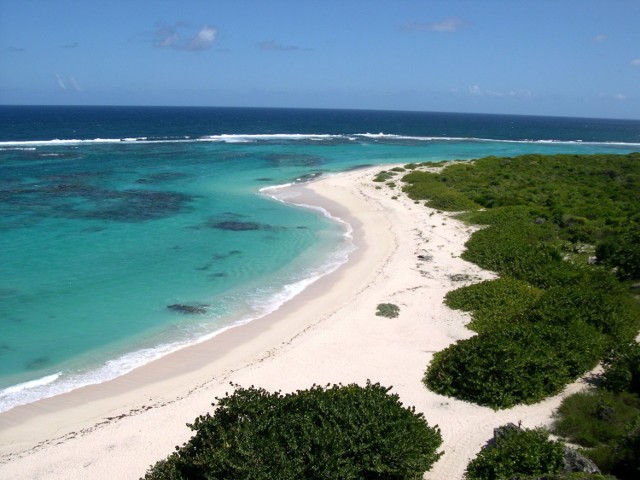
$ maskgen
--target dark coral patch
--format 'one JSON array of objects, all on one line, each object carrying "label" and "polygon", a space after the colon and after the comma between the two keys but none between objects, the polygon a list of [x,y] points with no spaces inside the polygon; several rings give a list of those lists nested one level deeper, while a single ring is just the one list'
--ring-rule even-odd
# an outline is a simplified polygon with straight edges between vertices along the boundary
[{"label": "dark coral patch", "polygon": [[187,314],[197,314],[201,315],[206,313],[208,305],[204,304],[172,304],[167,306],[168,309],[178,313]]}]

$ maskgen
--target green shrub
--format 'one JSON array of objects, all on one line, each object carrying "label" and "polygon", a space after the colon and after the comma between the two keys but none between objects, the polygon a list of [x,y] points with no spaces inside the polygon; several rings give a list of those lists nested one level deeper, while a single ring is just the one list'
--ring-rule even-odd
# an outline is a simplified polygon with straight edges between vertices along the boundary
[{"label": "green shrub", "polygon": [[613,442],[609,444],[603,444],[591,449],[585,450],[585,454],[593,460],[603,472],[613,474],[617,480],[637,480],[640,476],[640,416],[635,421],[630,424],[624,435]]},{"label": "green shrub", "polygon": [[640,476],[640,416],[634,420],[627,432],[615,446],[614,451],[616,462],[611,472],[621,480],[637,480]]},{"label": "green shrub", "polygon": [[472,330],[481,333],[493,330],[506,328],[525,321],[527,313],[540,298],[542,291],[525,282],[506,276],[494,280],[490,280],[467,286],[448,292],[445,298],[445,303],[451,308],[471,312],[473,319],[467,327]]},{"label": "green shrub", "polygon": [[579,472],[574,472],[570,473],[564,473],[550,474],[527,476],[520,476],[514,477],[509,480],[619,480],[615,477],[608,475],[594,474]]},{"label": "green shrub", "polygon": [[389,389],[376,384],[367,383],[366,388],[357,385],[317,387],[284,395],[254,388],[241,388],[219,400],[215,413],[198,417],[190,427],[196,434],[166,459],[159,462],[148,471],[145,480],[223,479],[283,479],[419,479],[442,454],[436,452],[442,442],[438,427],[429,427],[422,414],[402,406],[397,395],[388,393]]},{"label": "green shrub", "polygon": [[640,395],[640,345],[636,341],[632,341],[617,348],[608,354],[603,361],[602,387],[613,392],[632,392]]},{"label": "green shrub", "polygon": [[626,307],[624,297],[619,288],[617,282],[607,282],[609,275],[605,272],[595,272],[601,275],[589,273],[578,276],[573,284],[567,282],[563,285],[548,288],[529,314],[534,321],[558,324],[566,323],[573,320],[582,321],[594,327],[609,339],[610,343],[615,344],[626,342],[637,334],[637,326]]},{"label": "green shrub", "polygon": [[630,422],[640,415],[640,397],[629,393],[617,394],[605,391],[593,391],[579,392],[564,399],[562,403],[555,414],[554,433],[568,439],[571,442],[584,447],[596,447],[600,445],[611,445],[624,435]]},{"label": "green shrub", "polygon": [[385,317],[390,318],[394,318],[398,317],[400,309],[397,305],[389,303],[378,304],[377,308],[376,315]]},{"label": "green shrub", "polygon": [[440,181],[441,177],[437,174],[426,172],[417,172],[415,171],[404,176],[402,181],[410,183],[402,189],[407,193],[410,198],[414,200],[419,200],[428,199],[427,205],[432,208],[447,211],[459,211],[474,210],[480,207],[465,195],[450,188],[445,184]]},{"label": "green shrub", "polygon": [[615,269],[619,278],[626,279],[640,278],[640,229],[636,224],[635,228],[626,228],[612,233],[596,247],[596,256],[599,262]]},{"label": "green shrub", "polygon": [[600,338],[593,328],[581,323],[574,323],[564,326],[558,326],[539,324],[517,325],[509,329],[486,332],[466,340],[462,340],[435,354],[425,374],[424,381],[428,388],[438,393],[469,401],[496,409],[509,408],[519,403],[532,404],[561,391],[564,385],[595,366],[601,352]]},{"label": "green shrub", "polygon": [[522,225],[517,223],[512,225],[499,227],[494,226],[475,232],[465,245],[466,250],[461,257],[466,260],[475,263],[483,268],[524,281],[540,288],[571,282],[574,278],[580,275],[580,271],[569,263],[564,261],[561,252],[554,246],[546,242],[553,238],[553,230],[547,227],[538,225]]},{"label": "green shrub", "polygon": [[375,182],[384,182],[393,178],[396,174],[395,172],[391,172],[383,170],[376,175],[373,180]]},{"label": "green shrub", "polygon": [[491,443],[482,449],[466,468],[466,480],[507,480],[528,475],[552,474],[558,472],[563,467],[564,445],[560,442],[550,440],[548,431],[544,429],[520,429],[515,427],[510,429],[504,429],[502,434]]}]

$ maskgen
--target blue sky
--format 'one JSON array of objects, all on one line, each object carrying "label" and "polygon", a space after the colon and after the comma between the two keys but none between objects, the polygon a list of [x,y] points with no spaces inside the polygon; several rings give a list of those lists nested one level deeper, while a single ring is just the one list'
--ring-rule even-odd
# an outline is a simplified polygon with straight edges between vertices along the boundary
[{"label": "blue sky", "polygon": [[233,0],[0,0],[0,104],[166,105],[302,107],[380,109],[525,114],[640,119],[640,0],[474,0],[468,1],[390,0]]}]

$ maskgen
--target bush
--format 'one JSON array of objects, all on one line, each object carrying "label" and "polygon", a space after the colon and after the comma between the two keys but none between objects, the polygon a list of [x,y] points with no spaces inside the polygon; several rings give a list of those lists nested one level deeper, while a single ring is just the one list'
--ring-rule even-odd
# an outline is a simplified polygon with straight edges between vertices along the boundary
[{"label": "bush", "polygon": [[376,315],[385,317],[390,318],[394,318],[398,317],[400,309],[397,305],[389,303],[378,304],[377,308]]},{"label": "bush", "polygon": [[602,377],[602,387],[613,392],[632,392],[640,395],[640,344],[634,341],[620,347],[609,353],[605,358],[603,362],[604,371]]},{"label": "bush", "polygon": [[604,472],[612,474],[619,480],[637,480],[640,476],[640,417],[638,417],[629,427],[625,434],[611,444],[601,445],[585,452],[599,467]]},{"label": "bush", "polygon": [[611,472],[622,480],[631,480],[640,478],[640,417],[638,417],[631,426],[625,436],[619,441],[614,450],[616,459],[616,463]]},{"label": "bush", "polygon": [[544,429],[521,429],[517,427],[504,428],[502,434],[480,451],[467,467],[466,474],[466,480],[508,480],[516,477],[530,475],[552,474],[560,471],[563,465],[564,451],[564,445],[560,442],[549,440],[549,433]]},{"label": "bush", "polygon": [[524,225],[516,223],[499,227],[494,226],[475,232],[465,245],[466,250],[461,257],[466,260],[475,263],[483,268],[527,282],[539,288],[558,285],[571,280],[580,274],[572,265],[564,261],[560,251],[554,246],[544,242],[551,239],[553,233],[548,227],[535,225]]},{"label": "bush", "polygon": [[413,172],[403,177],[403,181],[410,183],[402,189],[407,193],[410,198],[414,200],[428,200],[427,205],[432,208],[447,211],[459,211],[476,210],[480,206],[467,196],[449,187],[441,181],[442,177],[440,175],[426,172]]},{"label": "bush", "polygon": [[640,229],[636,226],[635,230],[631,228],[613,233],[605,240],[598,245],[596,249],[596,256],[599,262],[616,269],[616,273],[620,279],[629,279],[640,278]]},{"label": "bush", "polygon": [[366,388],[356,385],[320,387],[285,395],[254,388],[241,388],[219,400],[216,413],[198,417],[190,428],[196,432],[190,440],[167,458],[159,462],[148,471],[145,480],[223,479],[279,480],[296,479],[419,479],[441,455],[437,450],[442,442],[438,427],[429,427],[422,414],[402,406],[397,395],[387,393],[391,389],[367,382]]},{"label": "bush", "polygon": [[492,331],[458,342],[435,354],[425,374],[424,381],[428,388],[438,393],[498,409],[509,408],[520,403],[531,404],[561,391],[565,384],[596,365],[601,352],[600,339],[596,331],[587,325],[575,323],[563,326],[556,326],[540,324],[517,325],[509,329]]},{"label": "bush", "polygon": [[551,474],[528,476],[522,476],[514,477],[509,480],[619,480],[615,477],[607,475],[578,472],[574,472],[572,473],[565,473]]},{"label": "bush", "polygon": [[392,179],[396,174],[396,173],[382,170],[384,171],[380,171],[374,178],[373,181],[376,182],[385,182],[388,180]]},{"label": "bush", "polygon": [[[567,323],[573,320],[582,321],[594,327],[609,339],[610,343],[616,344],[627,341],[635,336],[637,332],[637,326],[626,307],[624,298],[618,291],[617,284],[609,284],[605,281],[608,275],[590,275],[586,274],[573,284],[548,288],[530,313],[531,318],[535,321],[557,324]],[[600,279],[602,283],[594,285],[590,278]]]},{"label": "bush", "polygon": [[518,205],[516,206],[507,206],[491,208],[486,210],[470,212],[458,215],[462,220],[468,222],[481,225],[485,225],[502,226],[516,223],[524,225],[538,222],[542,225],[547,224],[546,213],[543,209],[528,206]]},{"label": "bush", "polygon": [[555,414],[554,433],[568,439],[571,442],[584,447],[596,447],[600,445],[611,445],[624,435],[630,422],[640,415],[640,397],[628,393],[618,394],[600,390],[594,391],[579,392],[564,399],[560,406]]},{"label": "bush", "polygon": [[473,318],[468,328],[479,333],[510,327],[515,323],[520,323],[526,318],[526,314],[539,299],[542,291],[524,282],[506,276],[494,280],[490,280],[460,288],[449,292],[445,298],[445,303],[451,308],[471,312]]}]

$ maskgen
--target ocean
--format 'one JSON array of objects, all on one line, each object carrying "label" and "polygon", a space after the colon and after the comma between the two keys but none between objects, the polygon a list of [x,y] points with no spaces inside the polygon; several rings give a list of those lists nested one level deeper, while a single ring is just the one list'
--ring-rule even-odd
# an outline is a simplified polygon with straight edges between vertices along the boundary
[{"label": "ocean", "polygon": [[640,121],[446,113],[304,109],[0,106],[0,412],[85,385],[107,381],[179,348],[210,338],[223,330],[264,316],[346,261],[353,248],[349,225],[324,211],[281,201],[279,186],[309,181],[320,176],[367,166],[539,153],[626,153],[640,150]]}]

